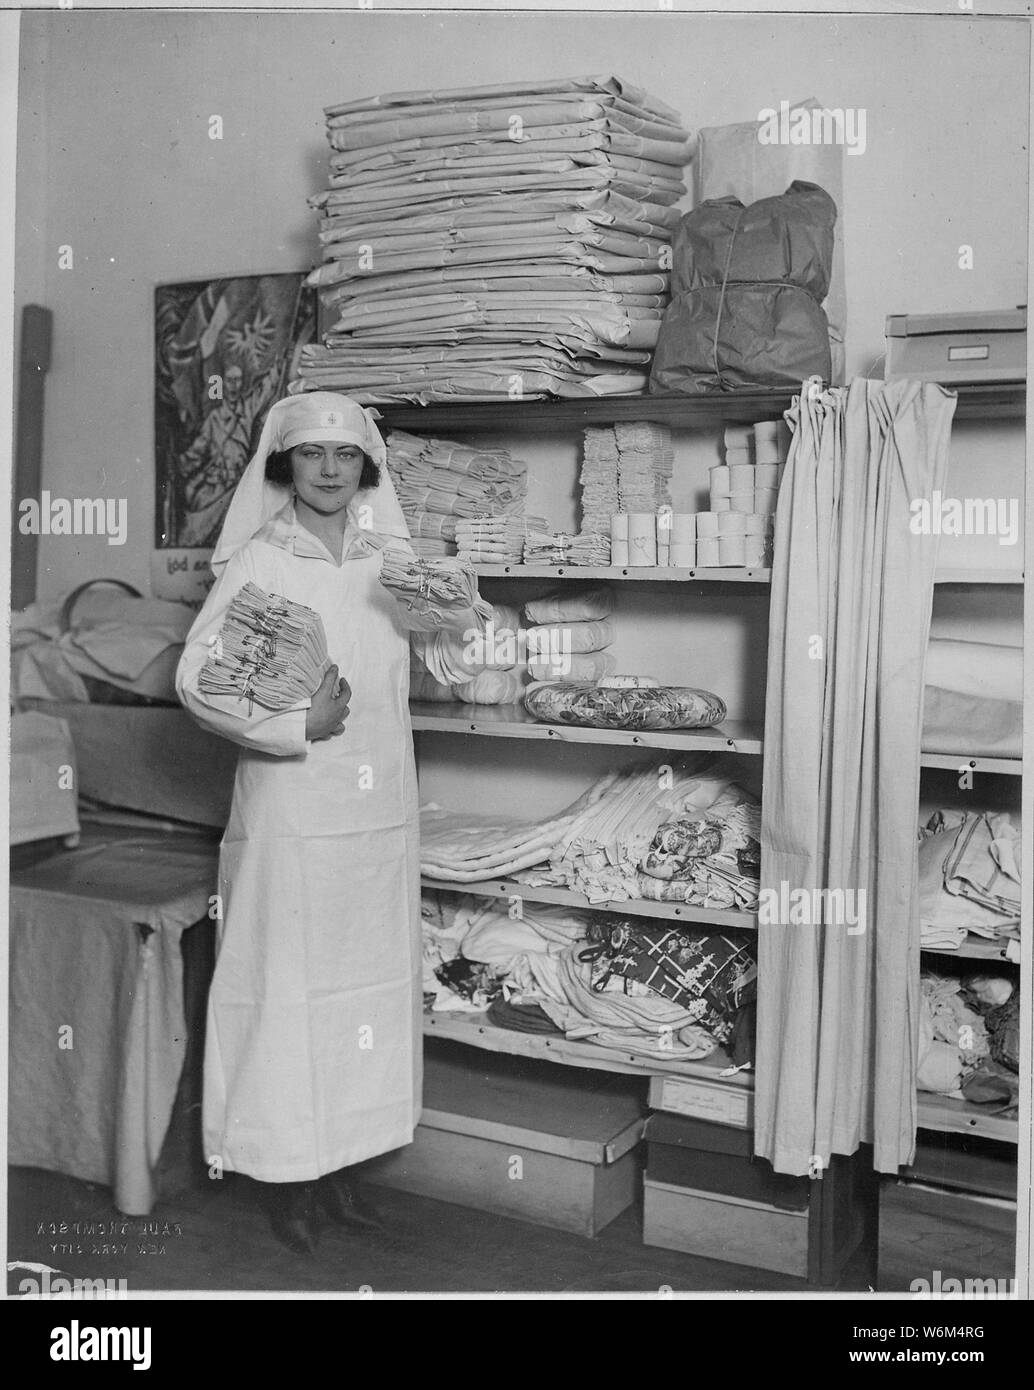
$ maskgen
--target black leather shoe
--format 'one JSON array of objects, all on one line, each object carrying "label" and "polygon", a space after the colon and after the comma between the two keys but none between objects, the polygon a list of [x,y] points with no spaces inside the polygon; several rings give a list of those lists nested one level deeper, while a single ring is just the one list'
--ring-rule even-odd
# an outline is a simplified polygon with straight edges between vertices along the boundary
[{"label": "black leather shoe", "polygon": [[337,1224],[347,1228],[383,1234],[387,1231],[384,1222],[374,1207],[361,1195],[357,1181],[346,1168],[321,1178],[316,1186],[316,1198],[329,1217]]},{"label": "black leather shoe", "polygon": [[313,1182],[270,1184],[269,1210],[271,1227],[278,1240],[294,1253],[311,1256],[315,1254],[318,1237]]}]

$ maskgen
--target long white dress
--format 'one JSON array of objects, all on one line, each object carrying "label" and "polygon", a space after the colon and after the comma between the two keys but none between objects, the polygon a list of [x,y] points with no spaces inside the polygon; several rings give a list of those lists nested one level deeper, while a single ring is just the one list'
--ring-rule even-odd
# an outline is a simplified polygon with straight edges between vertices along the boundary
[{"label": "long white dress", "polygon": [[[379,541],[349,526],[342,563],[296,521],[290,503],[230,558],[189,634],[178,673],[178,695],[199,723],[241,744],[231,813],[221,847],[219,882],[222,909],[216,966],[208,1005],[202,1125],[207,1160],[266,1182],[305,1181],[411,1142],[419,1114],[421,1087],[420,909],[416,778],[408,706],[409,642],[395,600],[379,583]],[[330,656],[353,689],[344,734],[309,744],[304,736],[307,702],[278,714],[233,698],[200,693],[197,679],[232,598],[247,581],[318,610],[324,623]]]}]

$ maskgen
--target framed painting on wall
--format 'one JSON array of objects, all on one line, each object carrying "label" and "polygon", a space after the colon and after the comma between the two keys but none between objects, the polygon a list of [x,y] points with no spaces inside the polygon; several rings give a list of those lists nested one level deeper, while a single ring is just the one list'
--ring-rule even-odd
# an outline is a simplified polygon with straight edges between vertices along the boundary
[{"label": "framed painting on wall", "polygon": [[219,533],[231,495],[253,453],[267,408],[282,396],[295,373],[301,347],[315,336],[315,291],[304,284],[306,272],[223,278],[157,287],[155,298],[156,354],[155,435],[156,458],[156,545],[159,550],[211,548]]}]

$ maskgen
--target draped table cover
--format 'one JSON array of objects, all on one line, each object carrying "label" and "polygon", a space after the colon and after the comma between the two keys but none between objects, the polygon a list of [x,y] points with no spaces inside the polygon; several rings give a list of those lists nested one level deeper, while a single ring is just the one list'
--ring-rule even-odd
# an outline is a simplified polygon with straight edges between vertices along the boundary
[{"label": "draped table cover", "polygon": [[186,1054],[181,935],[208,914],[216,884],[217,842],[203,834],[85,828],[78,848],[12,873],[10,919],[10,1052],[9,1163],[59,1172],[112,1187],[117,1208],[130,1215],[148,1215],[158,1196],[157,1168]]}]

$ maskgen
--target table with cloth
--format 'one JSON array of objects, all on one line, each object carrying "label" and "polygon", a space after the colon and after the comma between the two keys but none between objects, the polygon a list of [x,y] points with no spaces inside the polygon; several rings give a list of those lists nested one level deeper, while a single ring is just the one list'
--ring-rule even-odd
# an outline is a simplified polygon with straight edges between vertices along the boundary
[{"label": "table with cloth", "polygon": [[148,1215],[158,1196],[158,1166],[186,1056],[188,1028],[184,1000],[183,934],[194,924],[207,919],[216,884],[218,844],[214,836],[199,833],[84,826],[79,847],[12,871],[10,919],[10,1066],[9,1163],[46,1169],[111,1186],[118,1209],[130,1215]]}]

